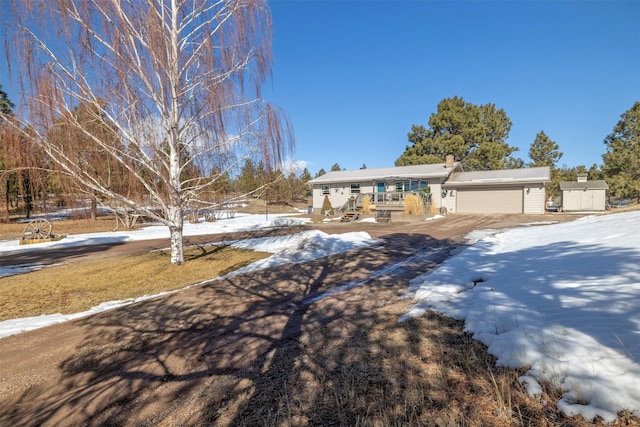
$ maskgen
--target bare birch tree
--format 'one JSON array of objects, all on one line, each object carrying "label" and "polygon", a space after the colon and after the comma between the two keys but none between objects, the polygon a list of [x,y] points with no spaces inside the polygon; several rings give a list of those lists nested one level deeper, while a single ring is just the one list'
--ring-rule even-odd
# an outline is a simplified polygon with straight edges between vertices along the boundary
[{"label": "bare birch tree", "polygon": [[[101,195],[105,203],[118,203],[165,224],[169,228],[171,240],[171,263],[183,263],[182,230],[186,207],[201,199],[202,189],[209,189],[247,158],[262,160],[267,165],[277,165],[292,147],[292,133],[282,112],[263,100],[260,88],[271,73],[271,20],[266,0],[12,0],[15,26],[8,50],[18,56],[29,102],[21,118],[21,127],[35,130],[29,135],[63,171],[91,193]],[[57,138],[51,128],[61,121],[80,134],[130,173],[144,189],[145,201],[114,190],[96,168],[89,168],[67,138]],[[74,120],[73,110],[81,105],[96,116],[91,120]],[[113,129],[113,134],[95,133],[95,122],[109,123],[102,129]]]}]

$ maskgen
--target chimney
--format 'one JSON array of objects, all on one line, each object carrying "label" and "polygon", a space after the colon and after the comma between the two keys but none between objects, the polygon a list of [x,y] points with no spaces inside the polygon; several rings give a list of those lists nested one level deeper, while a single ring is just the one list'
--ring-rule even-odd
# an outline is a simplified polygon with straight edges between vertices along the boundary
[{"label": "chimney", "polygon": [[454,156],[452,155],[447,155],[446,158],[445,167],[448,168],[452,168],[454,163]]},{"label": "chimney", "polygon": [[587,182],[587,179],[588,175],[583,173],[577,175],[577,182]]}]

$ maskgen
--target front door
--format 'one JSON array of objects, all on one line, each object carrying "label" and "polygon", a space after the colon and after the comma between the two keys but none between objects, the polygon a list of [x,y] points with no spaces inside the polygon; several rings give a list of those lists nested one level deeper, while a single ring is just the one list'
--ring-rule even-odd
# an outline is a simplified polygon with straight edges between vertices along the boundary
[{"label": "front door", "polygon": [[386,190],[386,187],[385,182],[378,182],[377,185],[377,191],[378,195],[376,197],[376,202],[380,202],[384,201],[384,194]]}]

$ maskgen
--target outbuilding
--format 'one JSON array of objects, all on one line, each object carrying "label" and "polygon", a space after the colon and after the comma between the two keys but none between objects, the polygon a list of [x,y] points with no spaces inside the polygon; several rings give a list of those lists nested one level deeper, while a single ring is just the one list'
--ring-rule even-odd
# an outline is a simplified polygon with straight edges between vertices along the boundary
[{"label": "outbuilding", "polygon": [[501,214],[545,214],[545,203],[546,187],[550,181],[550,167],[544,167],[528,168],[485,171],[457,172],[452,174],[442,187],[442,205],[448,212],[482,214],[490,213]]},{"label": "outbuilding", "polygon": [[604,211],[606,208],[606,192],[608,188],[606,181],[602,180],[597,180],[589,181],[586,174],[579,174],[576,181],[566,181],[560,182],[559,187],[561,192],[562,202],[562,211]]}]

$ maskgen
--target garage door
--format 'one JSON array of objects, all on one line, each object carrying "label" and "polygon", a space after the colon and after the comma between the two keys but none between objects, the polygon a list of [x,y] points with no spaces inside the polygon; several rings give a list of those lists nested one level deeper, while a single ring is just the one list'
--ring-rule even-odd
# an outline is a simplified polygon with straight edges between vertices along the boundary
[{"label": "garage door", "polygon": [[511,187],[498,189],[490,187],[475,187],[471,189],[461,189],[457,191],[456,211],[460,213],[523,213],[523,187]]}]

